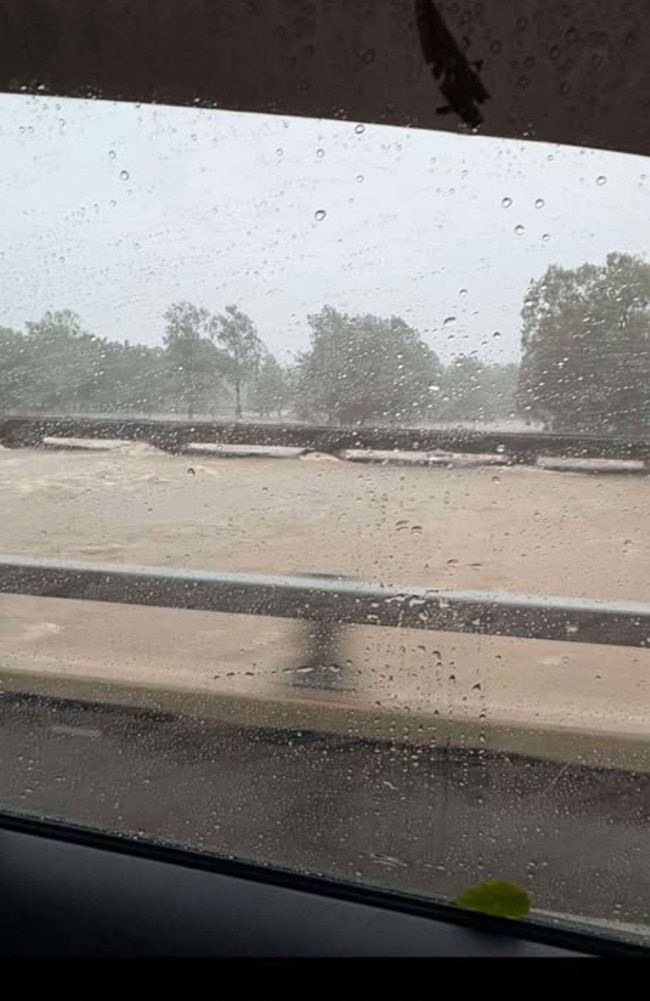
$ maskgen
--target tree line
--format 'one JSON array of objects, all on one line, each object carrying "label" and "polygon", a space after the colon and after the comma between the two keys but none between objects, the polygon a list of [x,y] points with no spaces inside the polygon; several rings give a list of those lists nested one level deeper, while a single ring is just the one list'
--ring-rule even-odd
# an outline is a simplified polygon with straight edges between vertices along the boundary
[{"label": "tree line", "polygon": [[51,312],[19,332],[0,327],[0,410],[6,412],[93,413],[174,413],[188,415],[257,414],[339,424],[400,424],[502,420],[516,416],[557,431],[650,436],[650,264],[637,256],[611,252],[602,265],[586,263],[572,270],[553,265],[529,286],[522,309],[522,364],[490,365],[471,355],[461,355],[445,366],[419,333],[401,318],[346,314],[327,305],[307,318],[310,344],[288,365],[281,364],[264,343],[250,317],[233,304],[216,314],[188,302],[175,302],[165,311],[162,345],[152,347],[108,340],[85,329],[79,317],[71,311]]},{"label": "tree line", "polygon": [[281,364],[264,343],[250,317],[233,304],[217,315],[189,302],[177,302],[166,309],[161,347],[107,340],[85,329],[78,315],[68,310],[47,313],[40,321],[26,323],[24,332],[0,327],[0,409],[5,412],[141,414],[166,412],[187,415],[255,414],[262,418],[286,415],[299,419],[344,424],[364,422],[406,424],[418,420],[494,420],[513,413],[517,366],[488,365],[473,357],[460,356],[445,367],[416,331],[400,318],[345,314],[329,306],[308,317],[310,344],[288,365]]}]

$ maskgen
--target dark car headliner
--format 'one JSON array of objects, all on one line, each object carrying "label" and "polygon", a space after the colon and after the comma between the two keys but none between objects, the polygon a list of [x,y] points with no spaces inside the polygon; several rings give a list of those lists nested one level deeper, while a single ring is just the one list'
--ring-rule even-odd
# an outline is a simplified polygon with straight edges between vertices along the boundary
[{"label": "dark car headliner", "polygon": [[194,104],[250,111],[337,118],[591,146],[645,154],[650,151],[647,115],[650,102],[650,8],[647,0],[488,0],[481,2],[411,0],[0,0],[0,90],[187,105]]}]

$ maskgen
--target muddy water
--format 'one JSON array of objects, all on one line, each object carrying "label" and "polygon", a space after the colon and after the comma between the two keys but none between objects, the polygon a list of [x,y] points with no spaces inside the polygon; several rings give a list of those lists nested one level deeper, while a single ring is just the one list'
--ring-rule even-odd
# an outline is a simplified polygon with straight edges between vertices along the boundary
[{"label": "muddy water", "polygon": [[[127,563],[273,573],[344,573],[375,582],[650,601],[650,555],[646,527],[650,516],[650,480],[644,477],[561,472],[521,468],[411,468],[355,465],[331,459],[227,459],[207,456],[173,457],[138,444],[104,452],[0,451],[0,550],[9,553]],[[650,722],[650,652],[567,644],[429,634],[360,628],[349,630],[346,652],[358,677],[356,698],[373,705],[436,709],[445,714],[472,713],[643,733]],[[282,693],[289,668],[299,659],[299,627],[291,623],[254,618],[3,596],[0,600],[0,633],[3,669],[82,674],[212,690]]]}]

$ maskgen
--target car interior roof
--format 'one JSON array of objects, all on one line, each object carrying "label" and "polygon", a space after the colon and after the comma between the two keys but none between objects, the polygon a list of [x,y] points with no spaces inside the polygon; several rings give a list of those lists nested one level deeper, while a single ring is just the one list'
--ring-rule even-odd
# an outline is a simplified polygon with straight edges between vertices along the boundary
[{"label": "car interior roof", "polygon": [[333,0],[321,4],[304,0],[179,0],[121,0],[107,5],[77,0],[0,0],[0,87],[2,91],[217,107],[244,111],[331,118],[598,147],[646,155],[650,146],[645,118],[650,100],[650,64],[645,56],[650,40],[650,7],[642,0],[512,0],[508,4],[446,0]]}]

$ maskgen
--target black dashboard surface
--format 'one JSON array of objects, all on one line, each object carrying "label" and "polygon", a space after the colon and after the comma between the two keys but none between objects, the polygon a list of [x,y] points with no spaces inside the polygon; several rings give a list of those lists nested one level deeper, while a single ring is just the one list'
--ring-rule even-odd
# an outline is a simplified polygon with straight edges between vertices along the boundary
[{"label": "black dashboard surface", "polygon": [[4,956],[366,957],[515,956],[525,957],[577,955],[566,949],[445,923],[438,920],[358,902],[221,873],[4,828],[0,832],[0,952]]}]

